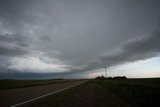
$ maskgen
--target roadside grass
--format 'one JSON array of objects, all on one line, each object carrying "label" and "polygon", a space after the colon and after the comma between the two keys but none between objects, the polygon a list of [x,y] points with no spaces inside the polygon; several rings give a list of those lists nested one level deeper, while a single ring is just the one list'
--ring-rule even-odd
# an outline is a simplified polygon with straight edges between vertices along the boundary
[{"label": "roadside grass", "polygon": [[70,79],[72,80],[0,80],[0,90],[12,89],[21,88],[35,86],[43,85],[54,84],[68,82],[77,81],[79,80],[74,80]]},{"label": "roadside grass", "polygon": [[108,81],[93,80],[93,82],[95,82],[99,84],[111,92],[120,97],[124,99],[127,103],[133,107],[160,107],[160,78],[157,78],[153,79],[137,79],[119,80],[106,80]]}]

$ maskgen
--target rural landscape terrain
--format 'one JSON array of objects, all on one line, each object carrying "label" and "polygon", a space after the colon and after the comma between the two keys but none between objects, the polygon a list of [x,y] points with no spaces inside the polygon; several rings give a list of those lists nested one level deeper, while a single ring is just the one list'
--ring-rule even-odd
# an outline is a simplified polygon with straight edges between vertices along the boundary
[{"label": "rural landscape terrain", "polygon": [[0,0],[0,107],[160,107],[160,0]]},{"label": "rural landscape terrain", "polygon": [[[160,78],[150,78],[146,79],[114,79],[110,80],[102,79],[80,80],[20,80],[22,81],[14,80],[1,80],[0,82],[0,86],[6,87],[5,88],[1,88],[0,93],[0,105],[3,107],[15,106],[16,107],[71,107],[124,107],[159,107],[160,105],[160,101],[159,103],[160,97]],[[61,90],[61,91],[47,95],[46,94],[53,92],[58,90]],[[74,86],[63,90],[60,89],[62,89],[69,86]],[[44,97],[36,99],[35,99],[37,97],[45,95]],[[30,102],[22,103],[22,102],[30,100],[32,101],[28,101]],[[39,83],[43,83],[44,84],[39,84]],[[16,105],[16,104],[20,104],[21,105]],[[30,99],[34,99],[36,100],[32,100]],[[14,91],[19,90],[16,92]],[[13,84],[16,83],[15,85]]]}]

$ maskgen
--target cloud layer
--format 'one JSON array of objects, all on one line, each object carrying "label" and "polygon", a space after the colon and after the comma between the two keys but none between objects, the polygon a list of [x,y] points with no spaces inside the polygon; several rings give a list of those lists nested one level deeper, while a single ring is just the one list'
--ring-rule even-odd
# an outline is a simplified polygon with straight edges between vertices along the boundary
[{"label": "cloud layer", "polygon": [[[63,0],[62,1],[56,0],[51,1],[49,0],[34,0],[1,0],[0,3],[0,67],[0,73],[4,75],[15,72],[15,74],[20,73],[51,73],[65,75],[74,73],[78,76],[82,72],[97,69],[106,66],[114,66],[129,62],[133,62],[150,58],[155,57],[159,55],[160,47],[160,23],[157,19],[159,17],[160,3],[158,0],[140,1],[136,0],[132,1],[118,0],[120,1],[104,0],[77,0],[79,1],[71,0],[67,1]],[[158,21],[153,24],[156,19]]]}]

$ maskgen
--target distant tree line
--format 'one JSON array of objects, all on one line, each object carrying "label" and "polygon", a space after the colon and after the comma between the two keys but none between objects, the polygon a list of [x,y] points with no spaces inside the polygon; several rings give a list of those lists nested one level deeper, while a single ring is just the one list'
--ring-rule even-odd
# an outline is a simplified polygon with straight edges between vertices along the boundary
[{"label": "distant tree line", "polygon": [[125,76],[121,76],[109,77],[107,78],[102,75],[103,76],[98,76],[94,78],[97,80],[107,80],[105,79],[109,80],[113,80],[122,79],[127,79],[127,77]]}]

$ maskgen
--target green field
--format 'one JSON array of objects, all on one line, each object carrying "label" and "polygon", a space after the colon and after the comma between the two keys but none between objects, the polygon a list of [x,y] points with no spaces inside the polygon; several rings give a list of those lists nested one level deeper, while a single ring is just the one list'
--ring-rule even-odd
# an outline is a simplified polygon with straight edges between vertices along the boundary
[{"label": "green field", "polygon": [[[125,80],[91,80],[86,83],[64,91],[56,94],[52,96],[47,97],[45,100],[36,102],[31,105],[31,107],[74,107],[77,103],[78,101],[78,107],[83,107],[81,106],[85,104],[80,104],[85,102],[80,102],[84,99],[90,102],[86,102],[90,104],[94,103],[91,101],[95,100],[97,100],[93,102],[98,102],[94,105],[92,105],[92,107],[96,107],[97,105],[100,107],[105,107],[105,105],[100,104],[105,102],[106,99],[90,99],[88,100],[88,98],[92,98],[94,96],[98,97],[102,95],[101,94],[104,96],[105,93],[101,93],[96,94],[97,92],[90,94],[89,94],[94,87],[86,89],[86,87],[87,87],[92,84],[97,84],[93,86],[99,86],[103,87],[103,91],[99,90],[95,90],[98,91],[103,92],[108,91],[119,98],[123,101],[124,101],[123,105],[116,105],[116,107],[160,107],[160,79],[129,79]],[[82,95],[82,93],[86,95],[83,95],[82,99],[76,100],[74,100],[80,97],[77,97]],[[103,101],[98,101],[100,100],[105,100]],[[111,106],[106,106],[109,107],[113,107]],[[83,92],[86,91],[86,93]]]},{"label": "green field", "polygon": [[67,82],[76,81],[71,79],[72,80],[67,79],[69,80],[0,80],[0,90],[13,89],[17,88],[21,88],[35,86],[41,85],[54,84]]},{"label": "green field", "polygon": [[105,82],[103,81],[95,81],[99,84],[100,84],[106,89],[117,95],[123,99],[130,105],[134,107],[160,107],[160,78],[156,78],[152,79],[137,79],[119,80],[114,80]]}]

